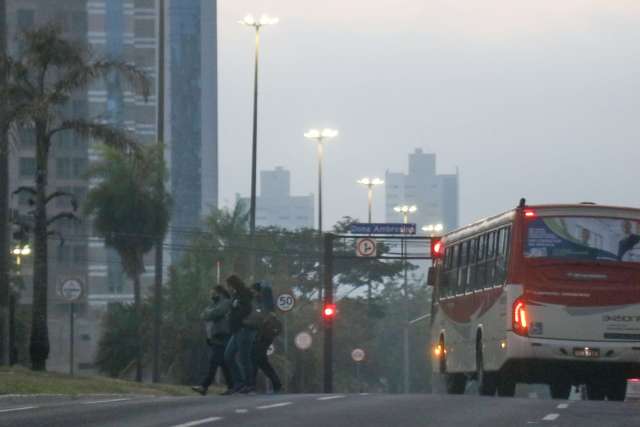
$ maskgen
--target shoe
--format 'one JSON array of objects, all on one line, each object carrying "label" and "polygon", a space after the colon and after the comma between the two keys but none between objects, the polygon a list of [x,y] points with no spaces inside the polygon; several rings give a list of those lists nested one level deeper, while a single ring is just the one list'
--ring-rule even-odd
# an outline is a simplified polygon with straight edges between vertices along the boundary
[{"label": "shoe", "polygon": [[230,388],[225,391],[219,394],[222,396],[227,396],[235,394],[237,391],[231,388]]},{"label": "shoe", "polygon": [[207,388],[206,388],[202,386],[192,386],[191,389],[196,392],[202,395],[202,396],[206,396],[207,392]]}]

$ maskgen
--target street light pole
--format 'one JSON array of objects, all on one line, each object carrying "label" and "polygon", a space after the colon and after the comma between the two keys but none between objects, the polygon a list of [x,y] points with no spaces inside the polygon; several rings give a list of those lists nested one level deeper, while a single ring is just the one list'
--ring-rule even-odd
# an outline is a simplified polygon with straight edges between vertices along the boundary
[{"label": "street light pole", "polygon": [[376,186],[384,184],[384,181],[378,178],[370,178],[366,177],[357,181],[357,183],[361,184],[366,186],[368,190],[368,222],[371,223],[372,221],[372,210],[373,188]]},{"label": "street light pole", "polygon": [[[254,77],[253,104],[252,154],[251,167],[251,187],[249,221],[250,237],[251,249],[254,250],[255,240],[256,214],[257,169],[257,156],[258,114],[258,87],[259,65],[260,35],[260,31],[263,26],[276,24],[279,18],[272,18],[266,15],[262,15],[260,19],[256,20],[252,15],[248,15],[238,22],[243,25],[255,29]],[[251,254],[250,260],[251,264],[250,273],[254,277],[255,271],[255,254]]]},{"label": "street light pole", "polygon": [[[403,261],[403,291],[405,299],[405,314],[406,318],[404,323],[403,332],[403,383],[404,393],[409,393],[410,389],[409,372],[410,368],[409,351],[410,353],[409,334],[410,317],[409,308],[409,301],[408,286],[407,271],[406,252],[407,252],[405,239],[403,237],[401,250]],[[404,224],[408,224],[408,217],[410,213],[414,213],[418,210],[416,206],[401,205],[394,208],[395,211],[402,214]]]}]

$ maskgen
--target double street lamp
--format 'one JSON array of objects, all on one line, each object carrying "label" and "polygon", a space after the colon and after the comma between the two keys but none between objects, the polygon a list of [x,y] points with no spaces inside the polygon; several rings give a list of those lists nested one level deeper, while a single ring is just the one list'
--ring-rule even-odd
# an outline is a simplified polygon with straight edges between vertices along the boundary
[{"label": "double street lamp", "polygon": [[371,223],[372,221],[372,207],[373,187],[384,184],[384,181],[378,178],[372,178],[366,177],[357,181],[357,183],[366,186],[368,190],[368,222]]},{"label": "double street lamp", "polygon": [[321,130],[315,129],[311,129],[304,134],[305,138],[316,142],[318,149],[318,231],[321,236],[322,233],[322,176],[323,154],[323,149],[324,143],[329,141],[337,137],[339,133],[337,130],[325,128]]},{"label": "double street lamp", "polygon": [[29,256],[32,252],[30,246],[27,244],[23,246],[16,245],[11,251],[11,254],[15,256],[16,258],[16,263],[19,268],[20,268],[21,264],[21,258],[25,256]]},{"label": "double street lamp", "polygon": [[430,236],[432,236],[440,234],[444,229],[444,228],[443,224],[439,223],[435,224],[429,224],[422,227],[421,229]]},{"label": "double street lamp", "polygon": [[403,223],[406,224],[408,223],[408,218],[409,214],[413,214],[417,211],[417,207],[414,205],[402,205],[394,207],[394,211],[398,213],[401,213],[403,217]]},{"label": "double street lamp", "polygon": [[248,15],[238,22],[243,25],[255,29],[255,35],[254,91],[253,102],[253,126],[252,149],[251,191],[250,208],[250,234],[252,243],[255,235],[256,205],[256,191],[257,169],[257,137],[258,115],[258,80],[259,58],[260,36],[260,31],[262,27],[276,24],[279,20],[276,18],[263,15],[258,19],[254,18],[252,15]]}]

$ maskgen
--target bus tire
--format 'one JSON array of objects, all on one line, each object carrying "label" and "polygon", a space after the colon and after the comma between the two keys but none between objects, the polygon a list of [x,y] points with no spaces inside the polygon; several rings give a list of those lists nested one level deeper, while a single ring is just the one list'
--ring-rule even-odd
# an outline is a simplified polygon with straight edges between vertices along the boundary
[{"label": "bus tire", "polygon": [[607,400],[612,401],[624,401],[626,396],[627,380],[623,377],[614,377],[610,379],[606,385],[605,389]]},{"label": "bus tire", "polygon": [[446,389],[448,394],[464,394],[466,386],[467,379],[465,374],[455,373],[457,374],[445,374],[446,385]]},{"label": "bus tire", "polygon": [[503,397],[515,397],[516,381],[507,373],[503,372],[499,374],[497,384],[497,392],[498,396]]},{"label": "bus tire", "polygon": [[558,378],[560,379],[555,380],[550,383],[550,390],[552,399],[561,399],[565,400],[569,398],[571,390],[571,382],[566,380],[562,378]]},{"label": "bus tire", "polygon": [[478,340],[476,354],[476,377],[478,385],[478,394],[486,396],[493,396],[496,394],[497,386],[497,372],[486,372],[484,369],[483,353],[481,340]]}]

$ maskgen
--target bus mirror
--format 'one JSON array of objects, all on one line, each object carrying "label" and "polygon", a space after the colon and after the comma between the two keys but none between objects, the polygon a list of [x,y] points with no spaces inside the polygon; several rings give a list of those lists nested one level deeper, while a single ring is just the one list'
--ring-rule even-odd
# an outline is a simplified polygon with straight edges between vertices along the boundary
[{"label": "bus mirror", "polygon": [[435,277],[436,271],[435,267],[431,267],[428,269],[427,282],[427,286],[434,287],[435,285]]}]

